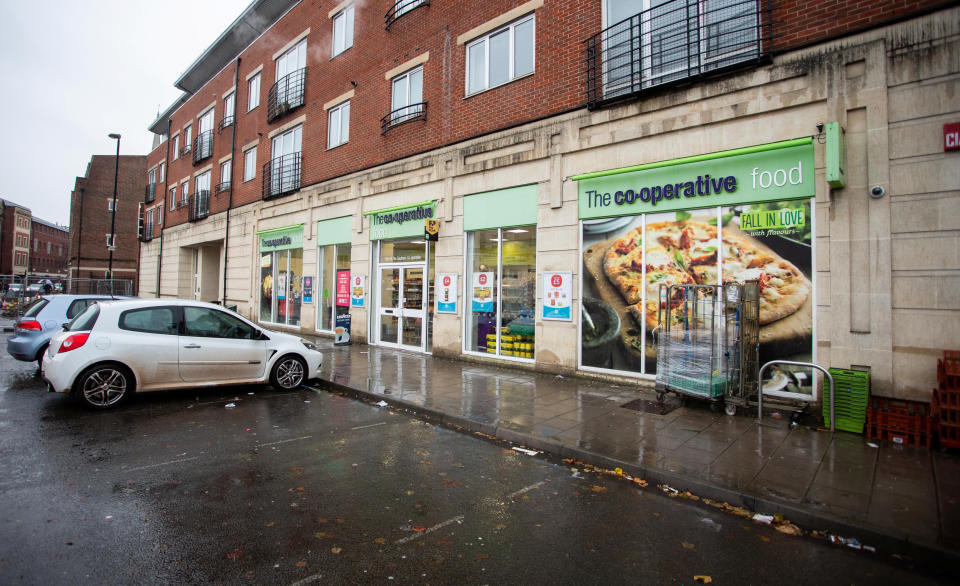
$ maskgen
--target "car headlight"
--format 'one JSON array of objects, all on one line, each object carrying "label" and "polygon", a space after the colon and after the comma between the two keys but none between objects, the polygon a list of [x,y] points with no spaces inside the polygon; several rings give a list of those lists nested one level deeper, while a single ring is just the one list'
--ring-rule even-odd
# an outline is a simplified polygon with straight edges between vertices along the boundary
[{"label": "car headlight", "polygon": [[303,345],[309,350],[313,351],[317,351],[318,350],[316,345],[306,340],[301,338],[300,340]]}]

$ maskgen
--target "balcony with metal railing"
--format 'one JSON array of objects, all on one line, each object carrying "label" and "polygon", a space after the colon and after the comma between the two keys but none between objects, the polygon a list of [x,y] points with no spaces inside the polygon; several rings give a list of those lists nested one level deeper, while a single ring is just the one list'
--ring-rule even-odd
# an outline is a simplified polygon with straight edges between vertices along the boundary
[{"label": "balcony with metal railing", "polygon": [[193,164],[196,165],[201,162],[212,156],[213,150],[213,136],[214,134],[212,130],[209,130],[198,134],[193,143]]},{"label": "balcony with metal railing", "polygon": [[189,196],[188,220],[192,222],[206,218],[209,214],[210,190],[200,190]]},{"label": "balcony with metal railing", "polygon": [[268,199],[280,196],[298,190],[300,186],[301,168],[301,152],[297,152],[275,158],[263,166],[263,199]]},{"label": "balcony with metal railing", "polygon": [[231,181],[225,181],[220,183],[215,186],[215,192],[218,194],[228,192],[232,189]]},{"label": "balcony with metal railing", "polygon": [[283,77],[270,88],[268,93],[267,114],[267,121],[270,122],[305,104],[306,68],[302,68]]},{"label": "balcony with metal railing", "polygon": [[224,130],[224,129],[233,125],[235,119],[233,115],[229,115],[223,117],[218,124],[218,134]]},{"label": "balcony with metal railing", "polygon": [[750,65],[770,57],[772,32],[770,0],[722,0],[707,2],[695,0],[673,0],[637,14],[613,25],[586,40],[587,103],[590,109],[639,95],[649,89]]},{"label": "balcony with metal railing", "polygon": [[155,201],[156,195],[156,183],[149,183],[146,185],[144,203],[151,203]]},{"label": "balcony with metal railing", "polygon": [[426,120],[427,106],[427,101],[399,108],[394,110],[380,119],[381,127],[381,133],[382,135],[392,128],[401,124],[417,120]]},{"label": "balcony with metal railing", "polygon": [[154,226],[153,219],[152,215],[148,217],[149,221],[145,222],[143,226],[143,230],[141,234],[141,241],[146,242],[151,241],[154,237]]},{"label": "balcony with metal railing", "polygon": [[400,16],[410,11],[419,6],[430,6],[430,0],[397,0],[385,14],[385,29],[388,30],[393,22],[397,20]]}]

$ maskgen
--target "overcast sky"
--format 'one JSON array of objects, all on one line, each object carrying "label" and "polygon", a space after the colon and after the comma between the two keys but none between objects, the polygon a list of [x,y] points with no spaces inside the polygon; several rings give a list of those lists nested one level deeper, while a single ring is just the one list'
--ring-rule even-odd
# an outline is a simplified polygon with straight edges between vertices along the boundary
[{"label": "overcast sky", "polygon": [[76,177],[83,175],[92,154],[115,154],[116,142],[106,136],[112,132],[121,133],[120,155],[148,154],[153,136],[146,127],[182,93],[173,86],[174,81],[246,8],[250,0],[57,0],[42,2],[3,2],[4,23],[0,37],[0,77],[5,82],[0,97],[0,119],[7,138],[0,143],[0,197],[30,208],[35,217],[64,225],[69,221],[69,197]]}]

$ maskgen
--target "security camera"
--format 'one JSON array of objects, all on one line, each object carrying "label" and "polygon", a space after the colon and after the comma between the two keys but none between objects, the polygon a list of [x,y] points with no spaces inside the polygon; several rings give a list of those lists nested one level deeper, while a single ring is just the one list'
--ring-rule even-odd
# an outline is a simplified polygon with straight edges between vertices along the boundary
[{"label": "security camera", "polygon": [[824,124],[821,122],[820,122],[816,124],[816,129],[817,127],[818,134],[822,133],[824,128]]},{"label": "security camera", "polygon": [[873,198],[882,198],[886,193],[885,188],[881,185],[876,185],[870,188],[870,196]]}]

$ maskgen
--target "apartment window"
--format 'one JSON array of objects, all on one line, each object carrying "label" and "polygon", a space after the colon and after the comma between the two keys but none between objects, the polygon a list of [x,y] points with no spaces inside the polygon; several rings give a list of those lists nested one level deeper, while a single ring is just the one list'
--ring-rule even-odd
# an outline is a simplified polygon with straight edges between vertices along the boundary
[{"label": "apartment window", "polygon": [[254,109],[259,105],[260,93],[260,74],[258,73],[249,79],[248,84],[248,111]]},{"label": "apartment window", "polygon": [[153,208],[146,210],[144,220],[145,227],[145,231],[144,235],[148,234],[152,234],[152,230],[146,229],[146,226],[152,224],[154,220],[154,208]]},{"label": "apartment window", "polygon": [[160,163],[158,169],[159,169],[158,173],[158,177],[157,181],[161,183],[164,181],[165,173],[165,165],[164,163]]},{"label": "apartment window", "polygon": [[156,217],[157,225],[162,225],[163,221],[163,209],[162,205],[161,205],[154,209],[156,209]]},{"label": "apartment window", "polygon": [[108,212],[113,212],[115,209],[115,200],[111,199],[107,199],[108,205]]},{"label": "apartment window", "polygon": [[219,192],[230,190],[232,178],[232,160],[229,160],[221,164],[220,175],[220,183],[217,190]]},{"label": "apartment window", "polygon": [[229,126],[233,124],[235,113],[235,108],[236,94],[232,92],[224,98],[223,119],[220,126],[221,129]]},{"label": "apartment window", "polygon": [[302,133],[302,124],[288,131],[274,137],[272,143],[272,159],[269,165],[270,177],[264,176],[265,197],[283,194],[299,189]]},{"label": "apartment window", "polygon": [[469,95],[502,85],[520,77],[533,73],[534,69],[534,17],[532,14],[470,43],[467,47],[467,94]]},{"label": "apartment window", "polygon": [[189,199],[189,181],[184,181],[181,185],[181,207],[188,205]]},{"label": "apartment window", "polygon": [[252,148],[244,152],[244,182],[252,180],[256,177],[257,147],[252,147]]},{"label": "apartment window", "polygon": [[116,246],[116,234],[105,234],[106,240],[106,246],[109,248],[115,248]]},{"label": "apartment window", "polygon": [[46,253],[49,254],[51,253],[51,249],[52,243],[48,241],[46,244]]},{"label": "apartment window", "polygon": [[179,157],[179,134],[175,136],[174,135],[173,139],[172,160],[177,160]]},{"label": "apartment window", "polygon": [[268,93],[267,116],[268,121],[275,119],[294,109],[304,105],[305,99],[306,53],[306,40],[302,40],[276,60],[276,82],[270,89]]},{"label": "apartment window", "polygon": [[175,209],[176,205],[177,186],[175,185],[170,188],[169,193],[169,208],[171,211]]},{"label": "apartment window", "polygon": [[391,124],[397,124],[418,116],[423,112],[423,67],[418,67],[392,79],[392,101]]},{"label": "apartment window", "polygon": [[338,55],[353,45],[354,13],[354,6],[350,5],[333,17],[333,39],[332,56]]},{"label": "apartment window", "polygon": [[187,125],[184,130],[184,144],[183,148],[184,152],[190,152],[192,145],[192,125]]},{"label": "apartment window", "polygon": [[396,0],[388,11],[385,16],[385,25],[388,30],[393,22],[402,15],[421,5],[429,5],[428,0]]},{"label": "apartment window", "polygon": [[328,119],[328,149],[336,147],[349,141],[349,137],[350,100],[348,100],[330,109]]}]

